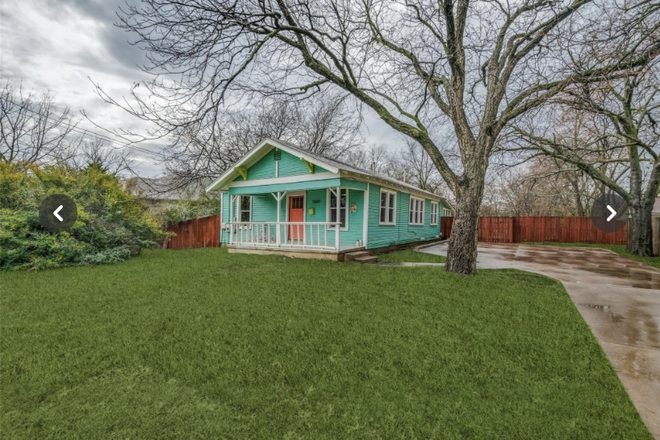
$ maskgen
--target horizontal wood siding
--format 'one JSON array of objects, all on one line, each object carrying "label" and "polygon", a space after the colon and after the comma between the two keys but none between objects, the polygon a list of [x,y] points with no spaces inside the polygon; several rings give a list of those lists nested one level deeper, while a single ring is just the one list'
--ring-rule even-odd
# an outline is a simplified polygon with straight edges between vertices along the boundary
[{"label": "horizontal wood siding", "polygon": [[[277,202],[273,196],[269,193],[265,194],[260,194],[252,196],[252,213],[251,217],[253,222],[273,222],[277,221]],[[282,209],[284,209],[285,200],[282,200]],[[282,221],[284,221],[284,217],[282,217]]]},{"label": "horizontal wood siding", "polygon": [[[248,180],[255,180],[271,178],[275,178],[275,170],[274,149],[269,152],[262,158],[248,169]],[[242,180],[242,178],[238,176],[237,180]]]},{"label": "horizontal wood siding", "polygon": [[[248,169],[248,181],[252,181],[280,177],[284,177],[310,174],[309,170],[305,164],[300,158],[280,150],[279,172],[277,177],[276,172],[275,149],[274,148]],[[323,168],[315,165],[314,173],[328,172]],[[243,178],[239,176],[234,180],[243,181]]]},{"label": "horizontal wood siding", "polygon": [[[363,223],[364,195],[363,191],[348,189],[348,203],[349,207],[348,214],[348,231],[340,230],[340,244],[345,245],[355,245],[357,240],[362,240],[363,236]],[[306,191],[306,222],[329,222],[330,220],[327,214],[328,201],[327,196],[327,189],[319,189]],[[328,241],[334,244],[335,236],[335,231],[328,231]],[[350,212],[350,207],[354,202],[357,206],[357,212]],[[315,211],[313,217],[309,213],[309,208],[313,207]]]},{"label": "horizontal wood siding", "polygon": [[[364,209],[364,191],[348,189],[348,231],[341,231],[340,239],[342,243],[352,244],[355,245],[356,241],[363,239]],[[351,212],[350,207],[355,204],[357,208],[356,212]]]},{"label": "horizontal wood siding", "polygon": [[[409,225],[409,207],[410,195],[397,190],[396,215],[396,225],[379,225],[380,207],[380,186],[372,184],[370,186],[369,209],[369,221],[367,247],[370,249],[414,242],[419,241],[432,239],[440,234],[440,224],[432,226],[430,224],[430,210],[431,200],[427,199],[425,201],[424,225]],[[438,209],[442,209],[441,202]]]}]

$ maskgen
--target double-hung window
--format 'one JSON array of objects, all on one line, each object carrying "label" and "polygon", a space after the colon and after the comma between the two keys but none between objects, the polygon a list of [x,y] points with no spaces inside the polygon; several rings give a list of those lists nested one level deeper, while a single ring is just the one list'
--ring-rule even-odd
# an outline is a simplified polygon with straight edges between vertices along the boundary
[{"label": "double-hung window", "polygon": [[395,217],[396,207],[396,193],[394,192],[382,189],[380,193],[380,214],[379,223],[382,225],[395,225],[396,221]]},{"label": "double-hung window", "polygon": [[238,203],[238,217],[240,222],[251,222],[251,214],[252,196],[240,196]]},{"label": "double-hung window", "polygon": [[414,225],[424,225],[424,200],[414,197],[410,197],[409,218],[409,224]]},{"label": "double-hung window", "polygon": [[434,225],[434,226],[438,224],[438,203],[436,202],[431,202],[430,223],[430,225]]},{"label": "double-hung window", "polygon": [[332,190],[328,189],[329,205],[327,221],[334,223],[339,221],[341,225],[341,229],[343,230],[347,229],[348,197],[348,190],[344,188],[345,189],[340,189],[340,200],[338,205],[337,198],[336,189]]}]

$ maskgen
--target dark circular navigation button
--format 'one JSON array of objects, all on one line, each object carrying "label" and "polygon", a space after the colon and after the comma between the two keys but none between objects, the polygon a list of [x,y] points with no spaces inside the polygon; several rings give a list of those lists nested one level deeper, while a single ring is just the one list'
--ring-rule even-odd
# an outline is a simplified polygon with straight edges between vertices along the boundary
[{"label": "dark circular navigation button", "polygon": [[607,194],[599,197],[595,200],[592,206],[591,213],[592,221],[597,228],[608,233],[617,231],[623,228],[627,223],[629,211],[627,202],[621,197],[615,194]]},{"label": "dark circular navigation button", "polygon": [[39,210],[39,218],[42,226],[49,231],[55,233],[69,230],[75,222],[77,218],[77,207],[73,200],[68,196],[61,194],[57,194],[47,197],[42,203]]}]

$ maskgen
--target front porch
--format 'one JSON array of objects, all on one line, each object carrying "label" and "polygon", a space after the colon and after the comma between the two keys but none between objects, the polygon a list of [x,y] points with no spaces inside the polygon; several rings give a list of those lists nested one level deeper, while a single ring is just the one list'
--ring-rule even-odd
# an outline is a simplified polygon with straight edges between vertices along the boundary
[{"label": "front porch", "polygon": [[256,249],[271,249],[339,252],[363,248],[359,240],[353,245],[342,241],[340,223],[326,222],[232,222],[227,224],[229,240],[227,244],[230,248],[246,247]]},{"label": "front porch", "polygon": [[242,187],[230,188],[223,199],[225,204],[223,219],[231,220],[222,223],[221,240],[232,252],[304,254],[309,258],[318,258],[341,259],[338,254],[365,248],[366,234],[364,227],[366,221],[365,190],[338,186],[326,187],[301,190],[297,189],[263,192],[255,192],[254,188]]}]

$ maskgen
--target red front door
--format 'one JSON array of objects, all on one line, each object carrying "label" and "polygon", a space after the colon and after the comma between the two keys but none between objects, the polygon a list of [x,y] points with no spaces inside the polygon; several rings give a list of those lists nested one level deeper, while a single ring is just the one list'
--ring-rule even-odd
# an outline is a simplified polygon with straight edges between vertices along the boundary
[{"label": "red front door", "polygon": [[[289,198],[289,222],[304,222],[304,196],[295,196]],[[288,238],[291,240],[304,240],[304,225],[301,224],[297,225],[289,225]]]}]

